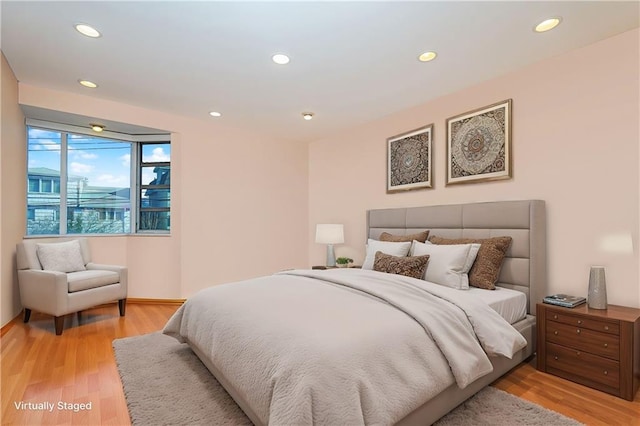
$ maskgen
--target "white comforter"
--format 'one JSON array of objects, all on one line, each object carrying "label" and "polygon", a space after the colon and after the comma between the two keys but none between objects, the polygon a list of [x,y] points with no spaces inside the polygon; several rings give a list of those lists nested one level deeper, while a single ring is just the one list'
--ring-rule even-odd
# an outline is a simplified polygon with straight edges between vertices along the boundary
[{"label": "white comforter", "polygon": [[323,271],[289,271],[266,277],[208,288],[191,297],[166,324],[164,332],[196,348],[234,388],[236,395],[261,423],[274,425],[335,424],[393,424],[456,381],[461,388],[493,370],[487,355],[509,357],[526,345],[525,339],[492,309],[461,291],[406,277],[356,269]]}]

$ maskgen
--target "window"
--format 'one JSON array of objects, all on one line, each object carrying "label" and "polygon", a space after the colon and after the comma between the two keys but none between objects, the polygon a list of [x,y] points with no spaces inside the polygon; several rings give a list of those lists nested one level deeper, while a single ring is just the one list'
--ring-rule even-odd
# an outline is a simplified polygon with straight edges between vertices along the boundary
[{"label": "window", "polygon": [[140,192],[138,196],[140,201],[139,214],[139,230],[150,231],[168,231],[170,227],[170,144],[166,143],[139,143],[140,153],[139,157],[140,183]]},{"label": "window", "polygon": [[168,232],[170,228],[170,178],[170,144],[167,135],[153,136],[160,141],[142,142],[131,136],[129,140],[124,140],[122,134],[106,135],[102,137],[81,133],[87,129],[76,129],[64,125],[61,130],[49,129],[28,125],[28,158],[27,235],[86,234],[117,234],[137,232]]},{"label": "window", "polygon": [[36,178],[29,178],[28,181],[28,188],[29,192],[40,192],[40,179]]},{"label": "window", "polygon": [[54,194],[41,192],[41,180],[54,177],[60,178],[61,162],[62,132],[35,128],[28,128],[28,183],[27,206],[27,235],[44,235],[60,233],[60,223],[59,219],[60,207],[60,196]]},{"label": "window", "polygon": [[45,180],[41,180],[41,192],[50,193],[52,192],[52,187],[53,189],[52,182],[54,182],[50,179],[43,179]]}]

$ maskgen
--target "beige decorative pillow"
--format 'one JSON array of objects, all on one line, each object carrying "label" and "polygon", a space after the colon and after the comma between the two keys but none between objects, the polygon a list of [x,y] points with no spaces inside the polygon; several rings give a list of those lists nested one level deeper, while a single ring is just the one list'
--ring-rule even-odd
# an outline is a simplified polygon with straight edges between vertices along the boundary
[{"label": "beige decorative pillow", "polygon": [[396,256],[406,256],[411,248],[412,242],[390,242],[368,239],[366,247],[366,254],[361,269],[372,270],[375,259],[375,253],[379,251],[388,254]]},{"label": "beige decorative pillow", "polygon": [[71,240],[71,241],[59,243],[38,243],[36,252],[43,269],[68,273],[69,272],[81,271],[86,269],[83,261],[80,244],[78,240]]},{"label": "beige decorative pillow", "polygon": [[513,239],[508,236],[497,237],[482,239],[465,238],[457,239],[450,239],[434,236],[428,239],[434,244],[448,245],[457,244],[466,244],[477,243],[481,244],[475,261],[468,275],[469,279],[469,285],[475,287],[485,289],[494,290],[499,277],[500,270],[506,253]]},{"label": "beige decorative pillow", "polygon": [[409,255],[411,256],[430,255],[429,266],[423,278],[427,281],[460,290],[469,290],[469,279],[468,274],[473,265],[481,244],[470,244],[440,245],[429,243],[421,243],[414,240]]},{"label": "beige decorative pillow", "polygon": [[409,235],[396,235],[385,232],[382,233],[379,238],[380,241],[401,242],[411,242],[414,240],[425,243],[430,231],[426,230],[421,232]]},{"label": "beige decorative pillow", "polygon": [[406,256],[400,257],[386,254],[382,252],[378,251],[375,255],[374,265],[373,270],[388,273],[406,276],[419,279],[423,277],[430,255],[416,256]]}]

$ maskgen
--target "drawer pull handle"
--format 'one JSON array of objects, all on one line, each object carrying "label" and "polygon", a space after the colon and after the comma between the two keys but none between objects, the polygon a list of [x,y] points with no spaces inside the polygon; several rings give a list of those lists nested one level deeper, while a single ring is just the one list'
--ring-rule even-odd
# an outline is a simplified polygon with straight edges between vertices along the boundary
[{"label": "drawer pull handle", "polygon": [[577,322],[578,324],[582,324],[582,320],[578,320]]},{"label": "drawer pull handle", "polygon": [[554,319],[558,319],[558,316],[556,315],[553,316]]},{"label": "drawer pull handle", "polygon": [[558,360],[558,356],[554,356],[554,360],[558,361],[556,360]]},{"label": "drawer pull handle", "polygon": [[558,335],[558,331],[554,331],[554,335]]},{"label": "drawer pull handle", "polygon": [[604,375],[608,375],[608,371],[606,369],[604,372]]},{"label": "drawer pull handle", "polygon": [[575,331],[579,334],[582,332],[580,331],[582,330],[578,329]]},{"label": "drawer pull handle", "polygon": [[580,356],[581,354],[582,353],[578,351],[577,353],[576,351],[576,356]]},{"label": "drawer pull handle", "polygon": [[606,343],[604,343],[604,347],[607,348],[608,348],[608,344]]},{"label": "drawer pull handle", "polygon": [[607,331],[609,330],[609,327],[608,326],[604,326],[604,330]]}]

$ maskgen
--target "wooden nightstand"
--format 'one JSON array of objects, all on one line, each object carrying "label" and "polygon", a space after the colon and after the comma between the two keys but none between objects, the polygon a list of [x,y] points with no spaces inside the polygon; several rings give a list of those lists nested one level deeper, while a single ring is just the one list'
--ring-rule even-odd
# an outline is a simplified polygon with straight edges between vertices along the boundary
[{"label": "wooden nightstand", "polygon": [[605,310],[589,309],[586,304],[573,308],[566,308],[541,303],[537,305],[537,369],[628,400],[633,400],[640,383],[640,309],[611,305]]}]

